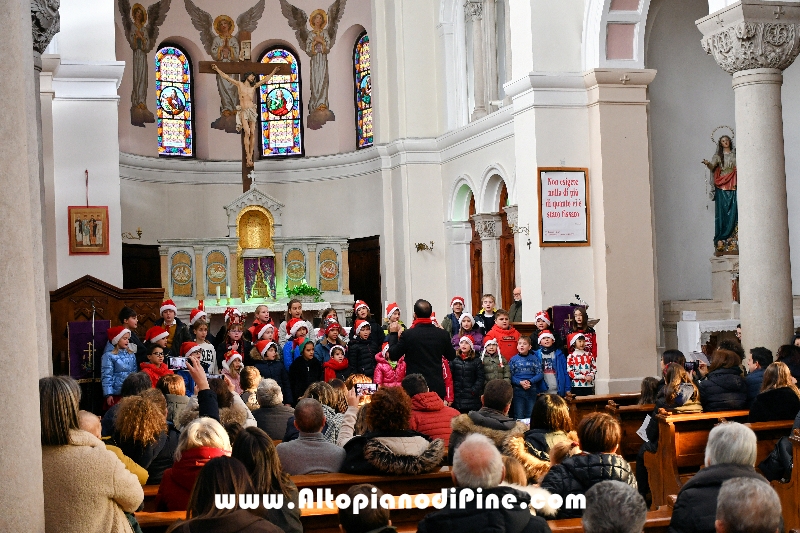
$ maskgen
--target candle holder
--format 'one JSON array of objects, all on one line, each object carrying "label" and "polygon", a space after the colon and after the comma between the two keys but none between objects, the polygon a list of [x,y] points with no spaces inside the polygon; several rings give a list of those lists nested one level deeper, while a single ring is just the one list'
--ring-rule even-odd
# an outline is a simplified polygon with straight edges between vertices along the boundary
[{"label": "candle holder", "polygon": [[227,306],[231,306],[231,299],[229,296],[227,299]]},{"label": "candle holder", "polygon": [[216,300],[216,306],[220,306],[220,301],[221,301],[219,297],[217,297]]}]

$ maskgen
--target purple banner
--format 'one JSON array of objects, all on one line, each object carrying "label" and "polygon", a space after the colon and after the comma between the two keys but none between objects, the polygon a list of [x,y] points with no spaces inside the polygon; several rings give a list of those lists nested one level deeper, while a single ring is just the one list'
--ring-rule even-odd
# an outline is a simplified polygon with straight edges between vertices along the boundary
[{"label": "purple banner", "polygon": [[68,322],[69,359],[69,375],[78,381],[95,378],[100,379],[100,371],[101,359],[107,343],[107,331],[110,327],[110,320],[94,320],[94,333],[92,321]]},{"label": "purple banner", "polygon": [[276,289],[275,266],[274,257],[262,257],[260,258],[244,258],[244,268],[245,292],[248,298],[263,298],[267,297],[276,298]]}]

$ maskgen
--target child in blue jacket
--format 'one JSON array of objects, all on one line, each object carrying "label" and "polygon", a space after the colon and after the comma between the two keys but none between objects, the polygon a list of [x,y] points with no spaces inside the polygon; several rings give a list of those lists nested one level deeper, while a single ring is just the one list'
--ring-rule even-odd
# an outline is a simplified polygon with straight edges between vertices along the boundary
[{"label": "child in blue jacket", "polygon": [[512,357],[508,364],[513,391],[513,397],[511,411],[513,417],[518,420],[530,417],[537,395],[544,390],[543,383],[542,363],[537,353],[531,351],[531,338],[523,336],[518,339],[517,346],[518,354]]},{"label": "child in blue jacket", "polygon": [[543,330],[538,337],[538,341],[540,348],[535,352],[541,362],[545,387],[543,392],[554,394],[564,397],[567,392],[571,390],[571,380],[568,373],[566,355],[561,349],[554,346],[555,342],[555,336],[548,330]]}]

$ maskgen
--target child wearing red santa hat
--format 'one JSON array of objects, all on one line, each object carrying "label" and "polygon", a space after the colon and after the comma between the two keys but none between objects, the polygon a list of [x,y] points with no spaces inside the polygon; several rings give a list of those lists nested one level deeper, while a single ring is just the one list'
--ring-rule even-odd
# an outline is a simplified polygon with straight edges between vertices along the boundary
[{"label": "child wearing red santa hat", "polygon": [[126,377],[137,370],[136,355],[127,350],[131,335],[130,330],[122,326],[115,326],[107,330],[107,337],[111,346],[103,355],[101,361],[101,384],[104,397],[105,395],[104,410],[108,409],[120,401],[122,385]]},{"label": "child wearing red santa hat", "polygon": [[242,355],[235,351],[230,351],[225,354],[225,358],[222,363],[223,369],[221,374],[229,377],[234,386],[236,394],[241,395],[243,392],[240,385],[241,371],[244,365]]}]

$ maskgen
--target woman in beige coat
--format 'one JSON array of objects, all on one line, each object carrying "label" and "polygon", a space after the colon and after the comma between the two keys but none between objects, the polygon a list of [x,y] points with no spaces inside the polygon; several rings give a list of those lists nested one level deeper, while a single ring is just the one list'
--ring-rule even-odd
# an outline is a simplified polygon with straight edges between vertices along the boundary
[{"label": "woman in beige coat", "polygon": [[39,379],[40,404],[43,481],[46,532],[51,533],[90,533],[97,532],[128,533],[132,531],[130,524],[124,513],[137,510],[144,499],[143,491],[136,476],[127,470],[121,461],[96,437],[79,429],[78,414],[80,391],[78,384],[72,379],[63,375]]}]

